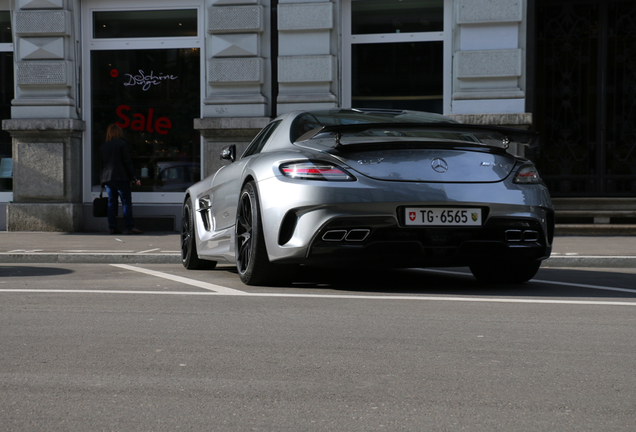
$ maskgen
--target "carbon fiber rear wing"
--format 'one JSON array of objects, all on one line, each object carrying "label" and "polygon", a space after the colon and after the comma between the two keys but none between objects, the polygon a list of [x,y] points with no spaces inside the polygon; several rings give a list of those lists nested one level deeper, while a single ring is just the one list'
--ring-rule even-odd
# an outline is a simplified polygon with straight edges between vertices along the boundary
[{"label": "carbon fiber rear wing", "polygon": [[306,141],[324,134],[335,134],[335,147],[341,146],[341,138],[345,135],[353,135],[374,130],[396,133],[414,131],[416,130],[441,133],[455,133],[473,135],[475,139],[473,143],[479,142],[488,145],[492,145],[483,140],[492,140],[498,143],[497,147],[507,149],[511,141],[532,148],[539,146],[539,136],[537,132],[505,127],[452,123],[358,123],[343,125],[333,125],[316,128],[304,134],[296,142]]}]

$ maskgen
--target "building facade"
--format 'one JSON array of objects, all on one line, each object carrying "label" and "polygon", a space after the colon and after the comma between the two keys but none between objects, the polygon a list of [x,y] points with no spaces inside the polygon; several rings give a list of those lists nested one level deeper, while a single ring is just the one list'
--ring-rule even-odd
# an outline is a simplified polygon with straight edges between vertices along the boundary
[{"label": "building facade", "polygon": [[[582,190],[580,177],[565,178],[559,165],[565,154],[578,145],[606,145],[597,143],[565,143],[554,136],[560,126],[551,110],[558,105],[552,87],[561,87],[545,57],[561,60],[545,22],[556,9],[566,16],[573,4],[591,4],[588,19],[597,9],[608,18],[600,25],[621,27],[626,44],[621,53],[627,71],[632,65],[628,43],[636,22],[615,24],[605,1],[594,0],[331,0],[0,0],[0,71],[2,75],[2,134],[0,144],[0,229],[19,231],[106,231],[106,221],[92,217],[91,202],[100,192],[98,151],[110,122],[121,125],[130,144],[136,169],[142,184],[133,194],[135,216],[141,228],[170,231],[179,229],[184,189],[220,168],[219,149],[233,142],[241,149],[275,116],[292,110],[343,107],[414,109],[448,114],[463,122],[526,127],[541,125],[561,147],[528,156],[542,160],[558,193],[588,195],[616,194],[603,188]],[[634,178],[622,167],[620,194],[636,193]],[[634,168],[634,139],[622,132],[630,141],[619,156]],[[633,8],[632,1],[608,2],[629,16]],[[621,108],[625,121],[635,122],[626,97]],[[611,146],[588,159],[588,165],[613,153]]]}]

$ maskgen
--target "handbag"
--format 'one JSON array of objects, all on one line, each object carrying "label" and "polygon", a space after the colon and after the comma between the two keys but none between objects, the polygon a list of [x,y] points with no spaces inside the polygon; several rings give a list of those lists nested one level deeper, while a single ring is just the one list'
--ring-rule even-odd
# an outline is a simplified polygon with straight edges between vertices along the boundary
[{"label": "handbag", "polygon": [[104,187],[101,191],[99,196],[93,200],[93,217],[108,217],[108,197],[103,197]]}]

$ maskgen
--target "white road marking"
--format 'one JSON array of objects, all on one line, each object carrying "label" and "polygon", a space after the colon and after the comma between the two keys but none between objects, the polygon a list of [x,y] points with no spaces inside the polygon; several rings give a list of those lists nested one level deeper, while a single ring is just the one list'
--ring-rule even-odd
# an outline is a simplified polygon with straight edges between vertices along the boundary
[{"label": "white road marking", "polygon": [[627,306],[636,307],[636,301],[631,302],[623,301],[599,301],[577,300],[531,299],[505,298],[450,297],[418,296],[354,295],[320,294],[278,293],[249,293],[236,290],[225,289],[234,292],[201,292],[153,291],[97,290],[18,289],[0,289],[0,293],[38,293],[95,294],[121,294],[144,295],[171,295],[194,296],[232,296],[239,295],[244,297],[285,298],[337,299],[366,300],[391,300],[460,302],[483,303],[538,304],[585,305],[620,306]]},{"label": "white road marking", "polygon": [[134,266],[123,264],[111,264],[112,266],[124,269],[142,273],[154,276],[197,287],[216,292],[220,294],[235,295],[246,295],[247,293],[237,290],[217,285],[178,276],[156,271]]},{"label": "white road marking", "polygon": [[160,250],[160,248],[155,248],[151,249],[137,252],[138,254],[149,253],[147,252],[152,252]]},{"label": "white road marking", "polygon": [[[634,294],[636,294],[636,289],[629,289],[603,286],[584,284],[543,280],[535,279],[531,279],[530,282],[534,282],[550,284],[564,286],[581,288],[601,290],[607,291],[624,292]],[[470,273],[431,269],[417,269],[426,272],[430,272],[448,274],[468,276],[472,276]]]},{"label": "white road marking", "polygon": [[[537,304],[583,305],[626,306],[636,307],[636,301],[567,300],[532,298],[459,297],[455,296],[395,295],[315,294],[289,293],[251,293],[174,275],[125,264],[109,264],[115,267],[146,274],[205,289],[209,292],[110,290],[29,289],[0,289],[0,293],[58,293],[81,294],[111,294],[156,295],[213,296],[217,295],[278,298],[344,299],[363,300],[393,300],[463,302],[480,303]],[[626,292],[636,294],[636,290],[564,282],[537,280],[533,279],[532,281],[542,283],[601,290]],[[473,277],[470,273],[431,269],[410,269],[420,271]]]}]

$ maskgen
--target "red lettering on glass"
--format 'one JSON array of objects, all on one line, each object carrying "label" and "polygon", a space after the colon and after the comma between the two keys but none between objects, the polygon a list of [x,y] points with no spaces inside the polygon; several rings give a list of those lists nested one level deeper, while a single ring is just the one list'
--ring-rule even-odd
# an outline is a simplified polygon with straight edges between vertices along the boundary
[{"label": "red lettering on glass", "polygon": [[139,113],[134,113],[133,116],[134,120],[132,120],[130,128],[137,131],[143,131],[144,129],[145,123],[144,119],[145,120],[143,115]]},{"label": "red lettering on glass", "polygon": [[148,112],[147,127],[148,128],[146,128],[148,132],[153,132],[152,125],[152,119],[154,111],[154,109],[150,108]]},{"label": "red lettering on glass", "polygon": [[135,113],[132,115],[133,119],[132,122],[127,113],[132,107],[125,105],[119,105],[116,110],[116,114],[122,120],[115,123],[122,128],[126,128],[130,126],[133,130],[137,131],[156,132],[163,135],[167,134],[172,127],[172,122],[166,117],[160,117],[153,121],[154,113],[154,109],[150,107],[146,116],[140,113]]},{"label": "red lettering on glass", "polygon": [[129,111],[130,107],[126,105],[119,105],[121,106],[117,107],[116,112],[117,116],[121,118],[123,122],[116,122],[116,124],[122,128],[126,128],[129,126],[130,122],[129,118],[126,115],[123,111]]},{"label": "red lettering on glass", "polygon": [[164,117],[159,117],[155,123],[155,128],[158,133],[164,135],[168,133],[168,129],[172,129],[172,124],[170,120],[168,118]]}]

